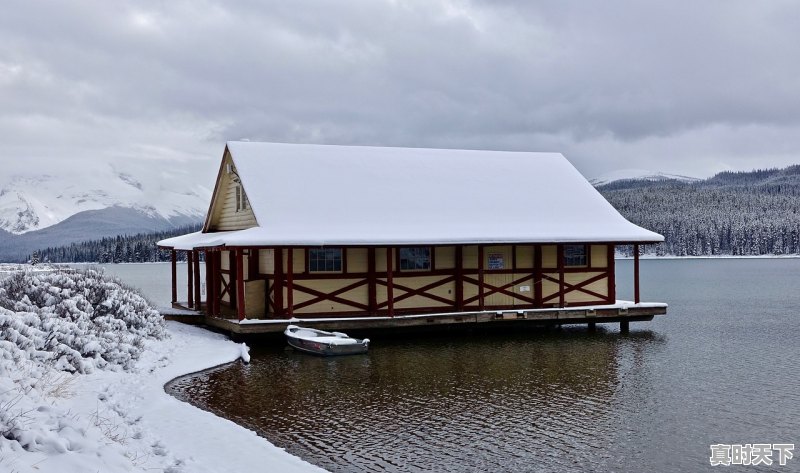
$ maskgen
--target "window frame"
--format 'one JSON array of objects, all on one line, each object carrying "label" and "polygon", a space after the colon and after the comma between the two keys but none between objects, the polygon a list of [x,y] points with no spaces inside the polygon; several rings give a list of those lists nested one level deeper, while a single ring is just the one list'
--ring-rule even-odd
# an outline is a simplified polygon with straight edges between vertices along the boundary
[{"label": "window frame", "polygon": [[[397,247],[396,266],[398,271],[406,273],[420,273],[433,271],[435,267],[434,257],[435,251],[433,246],[406,246],[406,247]],[[403,257],[402,254],[404,250],[428,250],[428,268],[402,268]]]},{"label": "window frame", "polygon": [[[342,247],[313,247],[307,248],[306,255],[306,270],[308,274],[341,274],[345,273],[346,264],[345,261],[346,250]],[[339,268],[331,270],[323,269],[325,270],[312,269],[312,261],[323,262],[326,267],[328,259],[312,258],[312,253],[319,250],[328,251],[339,251]],[[333,258],[334,263],[337,258]]]},{"label": "window frame", "polygon": [[[590,256],[590,245],[586,244],[564,244],[562,247],[563,256],[562,254],[562,262],[563,268],[589,268],[591,259]],[[569,255],[568,257],[567,251],[569,247],[575,248],[579,247],[583,248],[583,263],[577,264],[570,264],[568,258],[576,258],[576,255]]]}]

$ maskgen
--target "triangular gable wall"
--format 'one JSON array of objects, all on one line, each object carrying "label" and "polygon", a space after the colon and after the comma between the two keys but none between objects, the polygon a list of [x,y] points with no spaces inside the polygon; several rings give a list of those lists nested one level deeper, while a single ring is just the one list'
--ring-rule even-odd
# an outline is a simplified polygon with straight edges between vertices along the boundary
[{"label": "triangular gable wall", "polygon": [[[226,148],[218,175],[210,206],[202,232],[208,232],[241,230],[258,226],[255,216],[246,197],[246,191],[242,192],[243,188],[230,152]],[[245,209],[236,203],[246,202]]]}]

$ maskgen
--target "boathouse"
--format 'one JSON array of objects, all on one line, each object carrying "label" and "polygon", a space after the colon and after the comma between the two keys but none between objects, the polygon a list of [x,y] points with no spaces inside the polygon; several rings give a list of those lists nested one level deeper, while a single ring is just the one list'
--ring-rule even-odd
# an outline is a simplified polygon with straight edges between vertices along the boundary
[{"label": "boathouse", "polygon": [[[599,322],[645,320],[666,312],[666,305],[639,301],[638,245],[664,241],[662,236],[635,225],[623,218],[560,153],[547,153],[231,142],[225,147],[206,219],[202,231],[160,241],[158,246],[172,250],[172,306],[202,312],[207,322],[235,332],[278,331],[291,318],[334,328],[516,320]],[[615,298],[615,246],[634,245],[635,301],[621,302]],[[176,269],[177,252],[186,252],[188,271],[185,298],[179,298]],[[201,282],[200,255],[205,259],[205,280]]]}]

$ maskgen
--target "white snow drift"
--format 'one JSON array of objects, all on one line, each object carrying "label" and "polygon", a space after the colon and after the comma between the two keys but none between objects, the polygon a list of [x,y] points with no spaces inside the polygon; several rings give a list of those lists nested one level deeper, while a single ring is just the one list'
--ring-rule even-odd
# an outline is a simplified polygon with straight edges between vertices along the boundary
[{"label": "white snow drift", "polygon": [[170,397],[163,390],[164,383],[178,376],[236,360],[247,353],[247,348],[204,330],[166,322],[140,295],[97,271],[18,273],[0,281],[0,472],[127,472],[162,471],[166,472],[267,471],[320,471],[268,443],[253,432]]}]

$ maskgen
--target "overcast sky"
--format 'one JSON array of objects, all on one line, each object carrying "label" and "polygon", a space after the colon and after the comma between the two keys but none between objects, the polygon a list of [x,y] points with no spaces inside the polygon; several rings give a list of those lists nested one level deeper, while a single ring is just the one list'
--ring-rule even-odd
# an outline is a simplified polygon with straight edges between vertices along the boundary
[{"label": "overcast sky", "polygon": [[725,169],[745,170],[800,163],[800,5],[795,1],[722,0],[697,2],[631,1],[439,1],[435,0],[259,1],[4,1],[0,22],[0,177],[21,172],[74,169],[87,163],[124,162],[170,167],[195,160],[204,174],[214,174],[226,140],[243,139],[286,142],[545,151],[561,151],[589,178],[617,169],[640,168],[704,177]]}]

